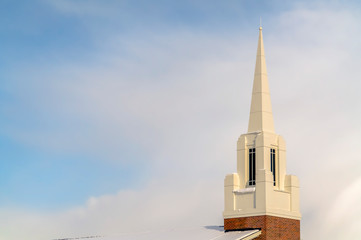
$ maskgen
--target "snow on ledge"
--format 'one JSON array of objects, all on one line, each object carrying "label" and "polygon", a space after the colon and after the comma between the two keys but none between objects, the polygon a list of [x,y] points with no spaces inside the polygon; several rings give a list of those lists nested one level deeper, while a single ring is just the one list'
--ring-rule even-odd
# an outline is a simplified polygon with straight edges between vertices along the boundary
[{"label": "snow on ledge", "polygon": [[241,189],[233,190],[233,193],[240,194],[250,193],[255,192],[255,187],[253,187],[249,188]]}]

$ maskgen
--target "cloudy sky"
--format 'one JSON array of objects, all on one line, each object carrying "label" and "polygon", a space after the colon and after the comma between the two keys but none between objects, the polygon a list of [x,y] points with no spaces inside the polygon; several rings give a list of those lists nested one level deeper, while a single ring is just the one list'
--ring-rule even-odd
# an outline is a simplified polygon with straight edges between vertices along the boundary
[{"label": "cloudy sky", "polygon": [[302,239],[361,239],[361,213],[361,25],[361,4],[357,1],[254,1],[248,0],[208,1],[155,1],[47,0],[20,1],[0,0],[0,238],[10,240],[36,240],[111,234],[139,231],[158,231],[175,228],[223,224],[223,180],[225,175],[236,171],[236,143],[238,136],[247,130],[258,35],[259,18],[262,17],[263,32],[276,132],[286,138],[288,173],[298,175],[301,185]]}]

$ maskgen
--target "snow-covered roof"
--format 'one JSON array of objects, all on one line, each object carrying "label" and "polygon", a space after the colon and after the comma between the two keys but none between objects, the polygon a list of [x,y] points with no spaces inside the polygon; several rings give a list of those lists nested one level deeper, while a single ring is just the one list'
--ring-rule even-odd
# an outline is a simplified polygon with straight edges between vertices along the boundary
[{"label": "snow-covered roof", "polygon": [[117,235],[109,236],[98,236],[78,238],[67,238],[61,240],[73,240],[77,239],[82,240],[154,240],[152,239],[161,240],[248,240],[253,239],[260,235],[261,231],[259,230],[234,231],[228,232],[224,232],[223,226],[204,226],[206,227],[172,229],[168,230],[160,231],[152,231],[142,232],[126,233]]}]

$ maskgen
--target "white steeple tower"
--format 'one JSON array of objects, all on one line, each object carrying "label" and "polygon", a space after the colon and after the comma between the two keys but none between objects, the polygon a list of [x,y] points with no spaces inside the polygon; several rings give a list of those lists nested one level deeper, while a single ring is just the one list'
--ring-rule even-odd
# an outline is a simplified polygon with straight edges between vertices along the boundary
[{"label": "white steeple tower", "polygon": [[[293,240],[300,239],[300,223],[301,215],[299,209],[299,184],[296,176],[286,175],[286,147],[284,139],[279,135],[275,134],[265,58],[262,31],[262,27],[260,27],[252,96],[249,120],[248,132],[240,136],[237,142],[237,172],[226,176],[224,186],[225,195],[224,226],[225,231],[232,230],[256,228],[261,229],[262,233],[259,239],[286,239]],[[284,231],[285,227],[291,229],[290,231]],[[275,236],[270,233],[278,232]]]}]

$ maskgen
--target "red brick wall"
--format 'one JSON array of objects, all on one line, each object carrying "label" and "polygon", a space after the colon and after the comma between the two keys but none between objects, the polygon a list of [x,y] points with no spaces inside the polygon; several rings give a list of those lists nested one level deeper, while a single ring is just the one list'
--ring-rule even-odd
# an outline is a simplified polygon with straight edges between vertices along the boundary
[{"label": "red brick wall", "polygon": [[250,229],[261,228],[262,234],[256,240],[300,240],[300,220],[290,219],[265,215],[263,216],[257,216],[238,218],[224,219],[224,227],[225,231],[234,230],[246,229]]}]

